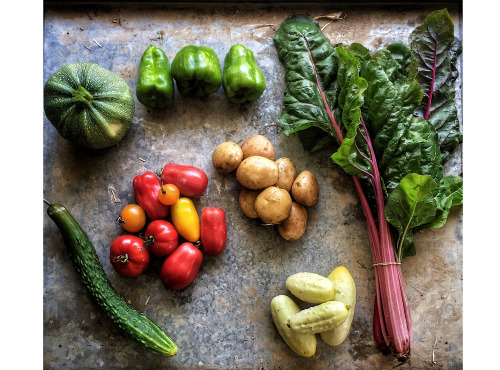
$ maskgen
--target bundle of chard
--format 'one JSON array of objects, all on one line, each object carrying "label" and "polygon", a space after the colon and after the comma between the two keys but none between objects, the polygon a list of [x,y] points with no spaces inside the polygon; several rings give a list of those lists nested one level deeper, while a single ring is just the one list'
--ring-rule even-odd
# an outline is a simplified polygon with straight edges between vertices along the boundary
[{"label": "bundle of chard", "polygon": [[392,352],[402,363],[410,358],[412,338],[411,319],[400,264],[403,259],[416,253],[412,234],[424,229],[444,226],[451,207],[462,204],[463,193],[462,177],[443,174],[443,164],[462,140],[455,99],[455,82],[458,76],[457,59],[461,52],[461,41],[454,36],[454,25],[446,9],[431,13],[412,33],[410,45],[399,41],[373,53],[359,43],[334,47],[320,29],[317,21],[305,15],[296,15],[284,21],[274,36],[274,42],[279,58],[285,65],[286,90],[283,110],[278,120],[285,136],[297,132],[305,149],[312,152],[334,144],[337,150],[330,158],[352,177],[366,221],[372,252],[376,286],[376,292],[373,321],[375,340],[386,353]]}]

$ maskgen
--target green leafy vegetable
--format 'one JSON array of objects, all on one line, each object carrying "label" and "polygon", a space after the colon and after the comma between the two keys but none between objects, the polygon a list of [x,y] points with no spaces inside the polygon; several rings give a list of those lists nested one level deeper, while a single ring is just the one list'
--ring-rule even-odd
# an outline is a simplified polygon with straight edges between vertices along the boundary
[{"label": "green leafy vegetable", "polygon": [[342,124],[347,128],[347,132],[337,152],[332,155],[332,160],[344,169],[346,172],[359,178],[368,179],[372,177],[373,169],[373,165],[369,159],[370,155],[365,138],[367,134],[361,125],[361,107],[365,101],[363,95],[368,85],[365,79],[359,77],[359,62],[356,57],[341,47],[336,48],[339,63],[338,76],[339,85],[341,89],[338,100],[339,104],[342,109]]},{"label": "green leafy vegetable", "polygon": [[414,74],[422,87],[424,94],[424,98],[421,105],[416,112],[418,116],[428,120],[434,127],[438,133],[443,159],[445,160],[449,157],[452,150],[463,141],[455,102],[455,93],[454,84],[458,76],[456,64],[458,56],[461,52],[461,41],[454,36],[454,26],[448,11],[444,9],[432,13],[425,19],[424,23],[415,29],[411,36],[411,48],[412,60],[410,66],[410,74]]},{"label": "green leafy vegetable", "polygon": [[428,223],[434,218],[436,211],[436,199],[431,196],[431,192],[437,187],[436,182],[428,175],[421,175],[410,173],[404,177],[391,194],[386,204],[385,213],[387,219],[397,230],[399,234],[396,248],[399,254],[400,261],[404,256],[415,255],[415,246],[413,242],[413,236],[412,229],[418,226]]},{"label": "green leafy vegetable", "polygon": [[278,56],[284,63],[293,67],[286,70],[285,79],[288,87],[284,97],[284,108],[279,118],[283,132],[287,135],[312,126],[326,130],[331,136],[336,137],[334,130],[330,123],[333,112],[330,108],[336,105],[338,90],[338,84],[336,79],[337,69],[337,60],[334,48],[318,27],[318,22],[307,16],[297,15],[284,21],[280,27],[282,31],[275,34],[274,41],[278,48]]},{"label": "green leafy vegetable", "polygon": [[410,46],[406,44],[401,41],[397,41],[388,45],[387,49],[391,54],[395,61],[397,62],[398,66],[399,73],[407,77],[409,71],[409,67],[411,60],[411,50]]}]

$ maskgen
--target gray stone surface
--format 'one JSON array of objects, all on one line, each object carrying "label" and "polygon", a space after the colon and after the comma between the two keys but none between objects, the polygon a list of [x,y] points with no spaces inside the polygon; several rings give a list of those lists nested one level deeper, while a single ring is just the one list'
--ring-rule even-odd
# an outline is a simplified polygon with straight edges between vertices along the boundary
[{"label": "gray stone surface", "polygon": [[[397,362],[379,352],[372,338],[372,311],[374,295],[374,279],[370,249],[361,208],[349,177],[329,161],[330,151],[306,154],[295,136],[285,137],[273,127],[281,110],[284,89],[283,70],[272,41],[273,27],[294,13],[306,12],[313,16],[327,14],[339,9],[318,6],[305,8],[257,6],[187,7],[178,6],[147,8],[132,5],[128,7],[46,8],[44,16],[44,83],[59,67],[72,62],[95,62],[123,77],[135,94],[140,57],[150,43],[162,47],[171,61],[178,50],[189,44],[206,45],[215,49],[221,62],[232,44],[242,43],[254,52],[269,85],[264,95],[254,103],[238,106],[229,104],[222,89],[205,99],[189,99],[176,92],[174,106],[163,111],[150,111],[137,102],[132,129],[116,147],[94,152],[81,150],[62,139],[44,116],[44,199],[64,204],[87,232],[95,247],[108,277],[119,294],[134,307],[158,323],[177,343],[180,351],[175,358],[166,359],[142,350],[122,336],[93,304],[73,267],[56,226],[44,215],[43,343],[45,368],[162,368],[179,369],[198,368],[333,369],[391,369]],[[216,257],[205,256],[198,278],[187,288],[179,292],[165,291],[159,278],[160,261],[154,260],[144,275],[136,278],[123,278],[115,272],[108,259],[109,245],[114,238],[124,233],[115,220],[123,206],[134,201],[132,178],[147,170],[158,171],[168,162],[193,165],[203,169],[209,177],[209,186],[203,195],[193,199],[199,212],[206,206],[220,206],[227,212],[228,242],[224,253]],[[416,234],[417,256],[406,259],[402,266],[413,319],[413,347],[411,369],[462,369],[462,208],[453,209],[445,227]],[[257,133],[265,134],[275,146],[277,157],[291,157],[299,171],[308,169],[317,176],[321,189],[319,203],[310,209],[306,234],[297,242],[285,242],[273,227],[265,227],[241,214],[238,204],[238,185],[234,175],[217,174],[210,163],[213,150],[222,141],[240,142]],[[325,275],[344,262],[356,281],[358,303],[351,333],[341,347],[328,347],[319,338],[316,356],[308,359],[295,355],[280,338],[271,320],[270,301],[276,294],[288,294],[285,285],[286,276],[305,270]],[[334,43],[360,42],[373,50],[395,40],[407,41],[410,33],[435,7],[404,8],[343,8],[348,18],[329,25],[323,32]],[[460,37],[462,28],[460,9],[449,8]],[[461,174],[461,152],[457,152],[449,171]]]}]

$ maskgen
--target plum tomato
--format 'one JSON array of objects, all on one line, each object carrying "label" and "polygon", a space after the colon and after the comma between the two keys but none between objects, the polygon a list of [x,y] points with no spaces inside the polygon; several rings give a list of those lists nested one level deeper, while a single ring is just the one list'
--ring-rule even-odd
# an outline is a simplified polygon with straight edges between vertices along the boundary
[{"label": "plum tomato", "polygon": [[146,220],[146,216],[145,212],[139,205],[135,204],[129,204],[123,208],[118,219],[118,223],[127,231],[133,233],[139,232],[145,226]]},{"label": "plum tomato", "polygon": [[167,205],[172,205],[176,203],[179,198],[180,194],[180,192],[177,186],[173,184],[162,184],[162,185],[158,193],[158,198],[161,203]]},{"label": "plum tomato", "polygon": [[221,254],[226,244],[227,238],[227,229],[225,213],[221,208],[217,207],[213,208],[211,207],[207,207],[202,210],[200,221],[201,225],[200,237],[201,243],[206,254],[215,256]]},{"label": "plum tomato", "polygon": [[203,257],[203,253],[190,242],[185,242],[178,247],[173,253],[166,258],[161,268],[160,274],[160,278],[167,290],[179,290],[185,288],[193,282],[197,275],[201,266]]},{"label": "plum tomato", "polygon": [[200,219],[194,204],[192,200],[188,198],[182,197],[171,207],[171,216],[172,222],[180,236],[190,242],[195,243],[200,239]]},{"label": "plum tomato", "polygon": [[188,197],[199,196],[206,190],[208,183],[208,178],[204,171],[199,168],[193,166],[176,164],[174,163],[167,163],[161,171],[161,182],[164,184],[172,184],[176,185],[182,195]]},{"label": "plum tomato", "polygon": [[123,235],[118,237],[111,243],[110,250],[110,261],[117,272],[126,277],[135,277],[143,273],[148,267],[150,258],[148,249],[144,247],[144,241],[140,237],[132,235]]},{"label": "plum tomato", "polygon": [[145,244],[153,256],[158,257],[165,257],[171,254],[178,246],[178,233],[174,226],[169,222],[165,220],[153,220],[148,226],[145,232]]}]

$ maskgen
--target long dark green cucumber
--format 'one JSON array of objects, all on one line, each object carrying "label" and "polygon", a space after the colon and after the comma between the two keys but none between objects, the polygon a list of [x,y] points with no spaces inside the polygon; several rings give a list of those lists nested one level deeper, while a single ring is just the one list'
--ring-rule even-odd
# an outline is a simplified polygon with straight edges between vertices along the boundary
[{"label": "long dark green cucumber", "polygon": [[61,232],[66,246],[74,266],[81,277],[82,281],[98,305],[123,334],[143,348],[151,352],[164,356],[172,357],[176,355],[178,350],[176,345],[159,326],[144,315],[129,306],[118,294],[112,286],[104,271],[94,247],[87,235],[78,223],[65,207],[60,204],[52,204],[45,202],[50,205],[47,210],[49,217],[54,221]]}]

